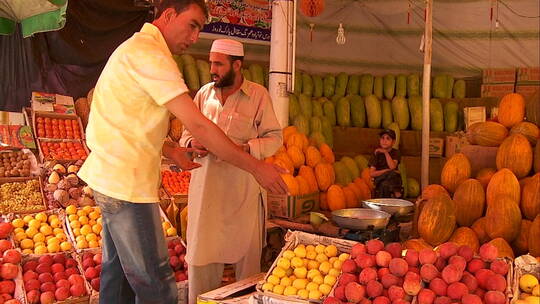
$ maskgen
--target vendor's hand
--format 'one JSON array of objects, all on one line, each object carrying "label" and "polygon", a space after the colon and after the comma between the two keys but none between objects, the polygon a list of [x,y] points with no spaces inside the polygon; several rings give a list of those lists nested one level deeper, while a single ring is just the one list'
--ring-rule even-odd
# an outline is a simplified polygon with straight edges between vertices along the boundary
[{"label": "vendor's hand", "polygon": [[259,184],[270,193],[277,194],[287,194],[289,190],[287,186],[283,180],[280,174],[291,173],[284,169],[273,164],[267,163],[263,161],[259,161],[257,168],[253,175]]},{"label": "vendor's hand", "polygon": [[192,139],[190,142],[190,147],[200,150],[206,150],[206,149],[200,142],[195,139]]},{"label": "vendor's hand", "polygon": [[195,139],[192,139],[191,143],[190,141],[190,146],[194,149],[193,154],[194,157],[202,158],[208,155],[208,150],[199,142]]},{"label": "vendor's hand", "polygon": [[205,151],[203,151],[193,148],[176,147],[172,152],[172,155],[170,155],[171,159],[183,170],[192,170],[202,166],[200,164],[192,161],[191,156],[187,153],[193,153],[195,154],[200,152],[203,153],[208,153]]},{"label": "vendor's hand", "polygon": [[385,150],[381,148],[377,148],[375,151],[375,154],[380,153],[385,153],[386,150]]}]

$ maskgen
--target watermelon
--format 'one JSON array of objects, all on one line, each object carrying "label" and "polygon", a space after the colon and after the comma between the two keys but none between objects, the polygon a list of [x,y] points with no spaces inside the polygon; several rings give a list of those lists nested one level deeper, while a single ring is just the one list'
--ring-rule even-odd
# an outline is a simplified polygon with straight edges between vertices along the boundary
[{"label": "watermelon", "polygon": [[360,76],[358,75],[351,75],[348,82],[347,87],[347,95],[357,95],[359,94],[360,82]]},{"label": "watermelon", "polygon": [[335,89],[336,80],[335,76],[329,74],[327,75],[326,75],[323,81],[323,93],[324,97],[330,98],[331,97],[334,95]]},{"label": "watermelon", "polygon": [[322,133],[325,138],[327,144],[332,148],[333,146],[333,129],[328,118],[326,117],[321,117],[322,127]]},{"label": "watermelon", "polygon": [[409,97],[408,102],[411,124],[412,131],[413,130],[419,131],[422,130],[422,120],[423,116],[422,115],[423,111],[422,102],[422,97],[418,95],[416,95]]},{"label": "watermelon", "polygon": [[352,96],[348,96],[350,103],[350,110],[351,114],[352,126],[357,127],[364,127],[366,122],[366,112],[365,108],[364,101],[359,95],[350,95]]},{"label": "watermelon", "polygon": [[449,101],[451,102],[447,102],[444,106],[444,117],[445,131],[453,133],[453,132],[457,131],[458,125],[458,115],[459,107],[457,103],[453,101]]},{"label": "watermelon", "polygon": [[342,98],[344,97],[340,95],[335,95],[331,97],[331,102],[336,106],[337,106],[337,102]]},{"label": "watermelon", "polygon": [[301,94],[299,97],[299,101],[301,112],[306,118],[310,118],[313,114],[313,108],[311,98],[305,95]]},{"label": "watermelon", "polygon": [[313,97],[317,98],[323,96],[323,81],[321,76],[317,75],[313,75],[312,77],[314,89],[313,90]]},{"label": "watermelon", "polygon": [[371,128],[380,128],[381,125],[382,115],[381,103],[375,95],[371,95],[366,97],[365,102],[366,111],[368,123],[368,127]]},{"label": "watermelon", "polygon": [[302,94],[303,94],[310,97],[313,95],[313,90],[314,88],[313,81],[310,75],[306,73],[302,73]]},{"label": "watermelon", "polygon": [[349,170],[348,170],[346,166],[342,161],[338,161],[333,164],[333,165],[335,173],[335,182],[340,185],[343,186],[347,186],[353,180]]},{"label": "watermelon", "polygon": [[322,143],[327,143],[325,138],[323,134],[320,132],[312,132],[309,138],[310,142],[316,146],[316,147],[320,147]]},{"label": "watermelon", "polygon": [[184,74],[183,69],[183,64],[184,66],[181,56],[175,55],[173,55],[173,59],[174,59],[177,65],[179,70],[182,75]]},{"label": "watermelon", "polygon": [[252,77],[251,72],[247,69],[242,69],[241,71],[244,79],[250,81],[252,81]]},{"label": "watermelon", "polygon": [[374,79],[374,86],[373,90],[374,92],[373,94],[379,99],[383,99],[383,77],[377,76]]},{"label": "watermelon", "polygon": [[444,120],[443,109],[441,104],[439,100],[437,99],[431,99],[430,104],[430,127],[431,131],[441,132],[444,131]]},{"label": "watermelon", "polygon": [[393,121],[392,106],[390,101],[385,99],[384,98],[381,102],[382,116],[382,126],[383,128],[387,128]]},{"label": "watermelon", "polygon": [[399,166],[398,164],[398,169],[400,173],[402,181],[402,185],[403,191],[402,196],[403,198],[407,197],[408,193],[407,175],[406,168],[404,163],[400,161]]},{"label": "watermelon", "polygon": [[446,94],[446,98],[452,98],[452,95],[454,83],[454,78],[452,76],[448,75],[447,76],[447,81]]},{"label": "watermelon", "polygon": [[351,119],[350,111],[350,105],[349,100],[347,97],[343,97],[338,101],[337,106],[336,116],[337,118],[337,123],[338,125],[343,127],[347,127],[351,126],[351,125],[350,117]]},{"label": "watermelon", "polygon": [[361,172],[366,168],[368,167],[368,162],[367,158],[362,155],[357,155],[354,159],[360,172]]},{"label": "watermelon", "polygon": [[465,80],[461,79],[459,79],[454,83],[453,92],[453,97],[456,98],[465,98],[466,94],[466,85]]},{"label": "watermelon", "polygon": [[433,78],[432,93],[433,97],[438,98],[444,98],[448,95],[446,95],[447,85],[447,79],[446,75],[438,75]]},{"label": "watermelon", "polygon": [[294,83],[294,94],[298,96],[299,95],[302,93],[302,83],[303,85],[302,78],[302,73],[296,71],[294,75],[295,76]]},{"label": "watermelon", "polygon": [[410,120],[409,117],[409,110],[407,101],[404,97],[400,97],[396,96],[392,101],[392,111],[394,119],[398,124],[400,129],[403,130],[407,129],[409,125]]},{"label": "watermelon", "polygon": [[407,179],[407,197],[414,198],[418,197],[420,193],[420,187],[419,182],[415,179],[410,177],[408,178]]},{"label": "watermelon", "polygon": [[207,61],[203,60],[196,60],[197,67],[199,76],[200,85],[202,86],[212,81],[210,74],[210,67]]},{"label": "watermelon", "polygon": [[356,163],[352,158],[347,156],[343,156],[340,161],[340,162],[344,163],[348,170],[352,179],[353,180],[360,176],[360,172]]},{"label": "watermelon", "polygon": [[347,74],[342,72],[343,73],[339,73],[336,80],[335,95],[340,96],[345,96],[347,86],[348,82],[348,76]]},{"label": "watermelon", "polygon": [[396,85],[395,96],[401,97],[405,97],[407,93],[407,76],[402,74],[399,74],[396,78]]},{"label": "watermelon", "polygon": [[363,97],[369,96],[369,95],[373,94],[373,90],[374,80],[373,76],[370,74],[364,74],[361,76],[360,85],[360,95]]},{"label": "watermelon", "polygon": [[252,81],[256,83],[264,86],[264,74],[262,66],[261,66],[258,64],[252,64],[249,66],[249,70],[251,74],[252,80]]},{"label": "watermelon", "polygon": [[392,130],[395,132],[396,136],[395,143],[394,141],[393,148],[395,149],[399,149],[400,139],[400,128],[398,124],[399,123],[393,122],[387,128]]},{"label": "watermelon", "polygon": [[390,100],[394,97],[395,91],[396,80],[394,75],[385,75],[383,81],[383,87],[384,97],[389,100]]},{"label": "watermelon", "polygon": [[310,132],[312,133],[317,132],[321,132],[322,134],[322,122],[320,118],[321,117],[314,116],[310,118]]},{"label": "watermelon", "polygon": [[301,111],[300,109],[300,105],[297,98],[294,94],[289,94],[289,122],[292,123],[294,122],[294,118],[298,115],[299,115]]},{"label": "watermelon", "polygon": [[305,134],[306,136],[310,134],[310,123],[308,118],[302,114],[298,114],[294,119],[294,123],[292,124],[296,127],[299,132]]},{"label": "watermelon", "polygon": [[322,117],[324,114],[322,104],[320,101],[321,100],[313,99],[312,102],[313,109],[312,112],[312,116]]},{"label": "watermelon", "polygon": [[407,76],[407,91],[408,97],[419,95],[420,95],[420,79],[418,74],[411,74]]},{"label": "watermelon", "polygon": [[188,87],[191,91],[195,91],[199,90],[200,86],[200,82],[197,67],[195,64],[186,64],[188,65],[184,65],[184,78]]},{"label": "watermelon", "polygon": [[184,55],[180,55],[182,62],[184,66],[187,65],[196,65],[196,62],[193,56],[188,54],[182,54]]},{"label": "watermelon", "polygon": [[334,104],[330,101],[327,101],[323,103],[323,109],[324,115],[328,120],[332,127],[336,125],[336,113]]}]

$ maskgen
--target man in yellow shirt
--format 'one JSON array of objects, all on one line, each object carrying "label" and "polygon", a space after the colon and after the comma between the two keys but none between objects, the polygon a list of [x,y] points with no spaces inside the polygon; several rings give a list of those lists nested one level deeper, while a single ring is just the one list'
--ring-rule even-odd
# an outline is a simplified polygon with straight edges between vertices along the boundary
[{"label": "man in yellow shirt", "polygon": [[96,85],[87,131],[87,142],[92,151],[78,174],[95,192],[95,198],[102,211],[103,266],[101,276],[100,303],[177,303],[177,292],[173,273],[168,263],[168,255],[159,215],[158,194],[160,179],[160,158],[162,153],[189,169],[194,168],[185,157],[184,150],[163,145],[168,129],[168,112],[172,112],[203,146],[221,159],[243,170],[250,172],[261,186],[272,192],[285,193],[287,189],[276,167],[254,158],[238,147],[214,124],[203,116],[195,106],[172,55],[181,53],[196,41],[207,16],[204,0],[162,0],[158,5],[157,17],[152,24],[146,23],[141,30],[119,46],[110,57]]}]

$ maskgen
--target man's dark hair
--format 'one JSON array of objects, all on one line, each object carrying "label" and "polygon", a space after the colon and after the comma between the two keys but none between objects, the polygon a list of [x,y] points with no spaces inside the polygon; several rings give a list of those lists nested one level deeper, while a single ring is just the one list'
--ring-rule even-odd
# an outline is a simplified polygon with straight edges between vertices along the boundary
[{"label": "man's dark hair", "polygon": [[205,0],[161,0],[156,6],[157,10],[155,18],[159,18],[164,11],[168,8],[173,8],[177,14],[178,14],[186,10],[190,5],[194,4],[200,7],[204,14],[207,19],[208,17],[208,10],[206,5]]},{"label": "man's dark hair", "polygon": [[229,55],[230,62],[232,63],[237,60],[240,60],[243,64],[244,56],[235,56]]}]

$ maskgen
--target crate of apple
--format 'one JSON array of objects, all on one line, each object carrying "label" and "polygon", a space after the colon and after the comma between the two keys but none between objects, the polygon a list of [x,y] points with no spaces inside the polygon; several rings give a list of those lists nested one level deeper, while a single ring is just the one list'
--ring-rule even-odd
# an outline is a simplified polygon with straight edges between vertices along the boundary
[{"label": "crate of apple", "polygon": [[101,271],[102,255],[101,251],[95,251],[93,252],[85,252],[81,257],[81,262],[84,273],[84,276],[94,291],[99,292],[100,286],[100,275]]},{"label": "crate of apple", "polygon": [[11,304],[20,303],[19,300],[15,299],[14,300],[17,286],[16,281],[17,277],[20,276],[20,268],[19,264],[21,260],[21,254],[18,250],[12,249],[8,249],[3,252],[2,257],[0,260],[0,303],[7,303]]},{"label": "crate of apple", "polygon": [[168,243],[169,263],[175,274],[175,278],[176,282],[180,282],[184,281],[188,279],[188,266],[185,260],[185,248],[180,239],[181,238],[177,238],[169,241]]},{"label": "crate of apple", "polygon": [[48,304],[71,299],[83,300],[84,298],[88,298],[89,290],[84,278],[81,274],[77,260],[70,254],[59,253],[54,255],[43,255],[38,258],[29,258],[24,261],[22,266],[23,272],[24,291],[25,291],[27,303],[32,304]]}]

